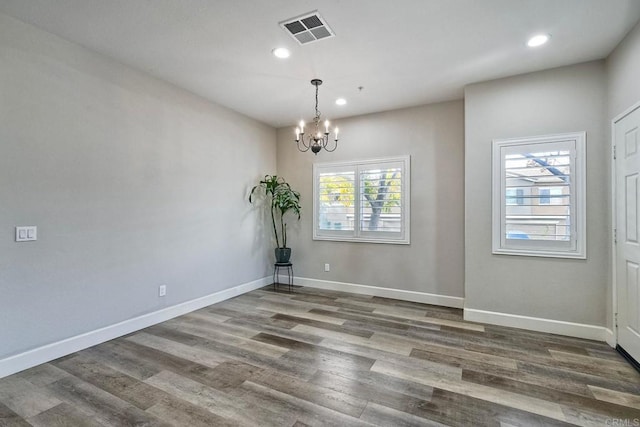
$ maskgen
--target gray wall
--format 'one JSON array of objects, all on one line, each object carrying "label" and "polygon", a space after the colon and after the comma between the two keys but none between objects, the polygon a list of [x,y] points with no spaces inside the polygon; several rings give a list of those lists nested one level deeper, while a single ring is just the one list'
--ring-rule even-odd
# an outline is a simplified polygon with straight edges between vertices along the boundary
[{"label": "gray wall", "polygon": [[616,48],[606,60],[607,81],[608,95],[608,119],[611,120],[628,108],[640,101],[640,22],[629,33],[625,38]]},{"label": "gray wall", "polygon": [[[608,128],[603,120],[606,114],[605,70],[603,60],[470,85],[465,90],[465,279],[465,307],[474,309],[595,325],[605,325],[605,303],[607,283],[610,273],[608,220],[609,162]],[[491,139],[539,135],[583,130],[587,132],[587,260],[575,260],[497,255],[491,254]]]},{"label": "gray wall", "polygon": [[[289,234],[297,276],[309,278],[415,291],[458,297],[463,297],[464,266],[463,249],[463,101],[450,102],[349,118],[335,121],[340,130],[341,140],[338,150],[333,153],[323,152],[315,156],[310,152],[302,153],[297,150],[293,137],[293,126],[278,130],[278,173],[283,176],[302,194],[303,216]],[[411,154],[411,245],[399,245],[316,241],[312,241],[312,163],[363,159]],[[324,263],[331,263],[331,272],[323,272]]]},{"label": "gray wall", "polygon": [[[0,14],[0,246],[0,358],[79,334],[266,276],[271,245],[256,228],[258,214],[246,201],[247,190],[266,172],[274,172],[276,130],[209,102]],[[14,243],[15,225],[38,225],[38,242]],[[168,296],[158,298],[158,285],[168,285]]]},{"label": "gray wall", "polygon": [[[636,103],[640,102],[640,22],[627,35],[606,60],[608,107],[608,113],[606,119],[606,125],[610,124],[614,118]],[[607,291],[607,327],[611,329],[613,322],[612,286],[611,281]],[[606,166],[610,167],[610,163]]]}]

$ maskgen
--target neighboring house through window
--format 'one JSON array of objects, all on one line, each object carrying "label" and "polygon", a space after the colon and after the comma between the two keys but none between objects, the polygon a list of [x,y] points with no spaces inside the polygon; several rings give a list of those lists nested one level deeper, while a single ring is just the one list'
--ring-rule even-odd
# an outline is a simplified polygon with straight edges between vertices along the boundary
[{"label": "neighboring house through window", "polygon": [[551,187],[547,188],[540,188],[539,193],[540,196],[539,201],[539,205],[565,205],[566,207],[564,192],[564,187]]},{"label": "neighboring house through window", "polygon": [[520,188],[506,188],[506,205],[524,205],[524,189]]},{"label": "neighboring house through window", "polygon": [[495,140],[493,146],[493,253],[500,254],[578,258],[586,258],[585,185],[585,144],[586,136],[584,132],[536,137]]}]

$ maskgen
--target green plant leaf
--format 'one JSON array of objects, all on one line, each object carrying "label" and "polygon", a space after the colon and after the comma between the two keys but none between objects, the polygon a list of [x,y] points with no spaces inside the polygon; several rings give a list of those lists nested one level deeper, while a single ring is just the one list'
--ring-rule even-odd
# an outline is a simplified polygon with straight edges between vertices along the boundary
[{"label": "green plant leaf", "polygon": [[[256,199],[252,196],[258,196],[258,194],[266,199],[267,203],[270,207],[273,229],[276,241],[277,247],[286,247],[287,234],[286,229],[285,215],[289,213],[296,214],[298,221],[301,217],[300,193],[292,189],[290,185],[283,178],[276,175],[266,175],[258,184],[251,189],[248,202],[252,203]],[[282,245],[280,245],[280,235],[282,238]],[[279,225],[280,232],[279,234],[277,225]]]}]

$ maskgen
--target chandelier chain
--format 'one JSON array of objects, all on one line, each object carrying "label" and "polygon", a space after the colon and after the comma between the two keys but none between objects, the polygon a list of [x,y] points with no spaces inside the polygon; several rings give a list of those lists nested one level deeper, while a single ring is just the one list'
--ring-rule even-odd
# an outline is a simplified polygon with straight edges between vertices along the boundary
[{"label": "chandelier chain", "polygon": [[318,95],[319,85],[316,85],[315,88],[316,89],[315,96],[315,112],[316,114],[314,119],[316,130],[317,133],[318,129],[321,114],[318,108]]}]

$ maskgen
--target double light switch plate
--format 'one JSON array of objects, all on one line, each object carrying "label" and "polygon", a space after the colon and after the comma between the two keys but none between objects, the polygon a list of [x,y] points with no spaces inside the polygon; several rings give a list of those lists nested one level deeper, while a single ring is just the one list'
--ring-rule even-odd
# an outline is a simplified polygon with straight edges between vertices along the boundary
[{"label": "double light switch plate", "polygon": [[16,242],[33,241],[37,240],[37,226],[20,226],[16,228]]}]

